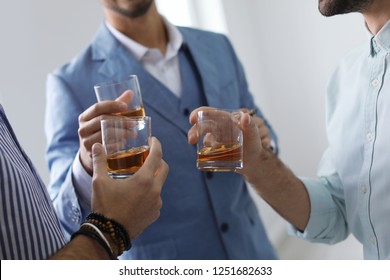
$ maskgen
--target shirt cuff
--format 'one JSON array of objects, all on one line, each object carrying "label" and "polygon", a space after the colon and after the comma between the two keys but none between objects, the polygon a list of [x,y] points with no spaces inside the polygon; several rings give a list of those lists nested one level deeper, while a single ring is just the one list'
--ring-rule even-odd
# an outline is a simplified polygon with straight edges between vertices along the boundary
[{"label": "shirt cuff", "polygon": [[78,152],[73,163],[72,168],[72,178],[73,184],[76,190],[77,195],[81,205],[84,208],[90,208],[91,206],[91,200],[92,188],[91,190],[92,182],[92,178],[86,171],[80,161],[79,154]]},{"label": "shirt cuff", "polygon": [[304,184],[307,190],[309,196],[310,202],[311,207],[309,221],[303,233],[290,224],[288,228],[289,233],[295,236],[302,238],[306,240],[320,242],[325,242],[326,240],[323,235],[327,230],[329,226],[331,220],[333,219],[335,210],[335,205],[329,192],[319,177],[319,179],[299,178]]}]

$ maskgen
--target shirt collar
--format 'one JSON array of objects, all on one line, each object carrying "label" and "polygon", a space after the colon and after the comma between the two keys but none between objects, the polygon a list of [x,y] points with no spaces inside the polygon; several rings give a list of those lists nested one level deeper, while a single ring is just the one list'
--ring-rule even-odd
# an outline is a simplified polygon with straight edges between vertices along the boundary
[{"label": "shirt collar", "polygon": [[[152,49],[144,46],[133,40],[117,30],[107,21],[105,23],[107,27],[114,37],[128,49],[135,57],[140,62],[146,54]],[[178,28],[169,22],[166,18],[162,17],[164,23],[168,33],[169,40],[167,46],[167,50],[165,55],[165,59],[167,60],[177,55],[183,43],[183,37]]]},{"label": "shirt collar", "polygon": [[370,53],[372,56],[383,50],[386,52],[390,52],[390,19],[381,29],[374,37],[371,32],[370,33],[366,25],[366,27],[369,33],[371,38],[370,43]]}]

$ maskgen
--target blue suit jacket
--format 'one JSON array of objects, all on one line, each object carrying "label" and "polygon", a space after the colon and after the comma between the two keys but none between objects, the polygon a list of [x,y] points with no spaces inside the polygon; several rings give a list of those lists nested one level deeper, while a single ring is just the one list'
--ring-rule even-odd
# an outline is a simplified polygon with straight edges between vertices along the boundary
[{"label": "blue suit jacket", "polygon": [[[133,248],[123,257],[142,259],[275,259],[275,253],[267,237],[255,206],[248,193],[247,187],[241,175],[230,173],[204,173],[197,170],[195,165],[196,147],[187,144],[187,132],[190,127],[187,114],[197,106],[191,99],[199,93],[185,94],[180,100],[164,86],[151,76],[111,34],[103,23],[90,46],[71,62],[49,75],[47,83],[47,109],[45,123],[48,142],[47,157],[51,175],[51,182],[49,190],[62,223],[68,234],[75,231],[90,210],[88,204],[79,200],[72,183],[71,166],[79,149],[78,126],[78,115],[97,101],[92,87],[97,83],[132,74],[138,75],[146,112],[152,119],[152,132],[162,143],[165,161],[170,165],[170,172],[162,192],[163,205],[160,218],[133,241]],[[244,73],[231,45],[224,35],[187,28],[179,28],[198,69],[207,105],[222,108],[255,108],[253,99],[248,90]]]}]

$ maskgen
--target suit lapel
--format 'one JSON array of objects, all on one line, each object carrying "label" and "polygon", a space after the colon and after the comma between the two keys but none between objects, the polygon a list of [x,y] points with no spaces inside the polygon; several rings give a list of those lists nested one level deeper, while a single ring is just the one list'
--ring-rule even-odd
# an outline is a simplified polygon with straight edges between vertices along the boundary
[{"label": "suit lapel", "polygon": [[219,107],[220,103],[219,98],[219,84],[217,83],[218,79],[218,70],[213,62],[214,60],[212,55],[212,51],[209,50],[208,45],[204,41],[199,39],[198,36],[194,36],[188,29],[184,28],[179,28],[182,34],[187,47],[189,51],[192,56],[201,78],[203,90],[208,106]]}]

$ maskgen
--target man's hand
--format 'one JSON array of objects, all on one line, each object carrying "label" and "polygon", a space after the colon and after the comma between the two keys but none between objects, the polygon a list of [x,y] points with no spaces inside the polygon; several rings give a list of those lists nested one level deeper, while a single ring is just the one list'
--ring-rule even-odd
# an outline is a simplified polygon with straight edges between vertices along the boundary
[{"label": "man's hand", "polygon": [[79,128],[78,130],[80,146],[79,151],[80,161],[86,171],[91,175],[93,170],[92,163],[92,154],[91,150],[94,143],[101,143],[101,126],[100,122],[104,117],[104,115],[119,113],[127,110],[127,105],[132,101],[132,95],[128,92],[124,92],[118,99],[114,101],[105,101],[96,103],[84,111],[79,117]]},{"label": "man's hand", "polygon": [[142,231],[159,217],[162,205],[161,194],[162,187],[168,174],[169,168],[165,161],[162,158],[162,151],[161,144],[156,138],[152,137],[150,148],[150,152],[143,166],[133,175],[125,179],[113,179],[108,176],[107,168],[106,155],[103,146],[99,143],[94,144],[93,149],[93,178],[92,201],[92,211],[103,214],[107,218],[114,219],[125,227],[129,233],[131,240],[139,235]]}]

